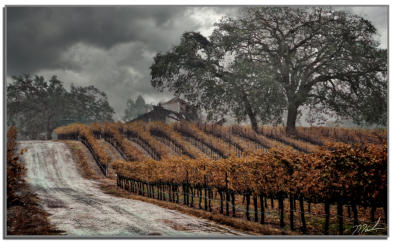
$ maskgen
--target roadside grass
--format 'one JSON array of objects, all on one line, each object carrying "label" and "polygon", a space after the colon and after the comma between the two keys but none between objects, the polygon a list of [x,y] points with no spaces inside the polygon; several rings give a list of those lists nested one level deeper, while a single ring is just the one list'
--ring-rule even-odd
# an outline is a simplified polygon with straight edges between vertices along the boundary
[{"label": "roadside grass", "polygon": [[7,207],[7,235],[60,235],[65,231],[58,230],[51,225],[48,218],[49,214],[43,210],[39,204],[39,198],[35,194],[31,193],[30,189],[26,184],[23,188],[17,192],[22,195],[20,195],[20,204],[16,205],[12,205]]}]

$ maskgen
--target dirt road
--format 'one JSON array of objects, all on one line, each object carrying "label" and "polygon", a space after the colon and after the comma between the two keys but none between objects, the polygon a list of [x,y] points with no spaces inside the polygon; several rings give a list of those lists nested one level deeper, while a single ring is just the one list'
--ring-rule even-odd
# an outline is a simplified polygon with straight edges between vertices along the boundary
[{"label": "dirt road", "polygon": [[23,141],[19,143],[19,148],[27,148],[26,152],[20,157],[27,169],[26,181],[31,185],[33,191],[40,197],[43,208],[52,215],[49,218],[51,223],[61,230],[66,231],[66,235],[81,236],[142,236],[153,235],[176,236],[217,236],[241,234],[228,228],[203,219],[193,217],[148,203],[116,197],[103,193],[98,187],[97,183],[91,180],[84,179],[79,173],[70,151],[64,143],[49,141]]}]

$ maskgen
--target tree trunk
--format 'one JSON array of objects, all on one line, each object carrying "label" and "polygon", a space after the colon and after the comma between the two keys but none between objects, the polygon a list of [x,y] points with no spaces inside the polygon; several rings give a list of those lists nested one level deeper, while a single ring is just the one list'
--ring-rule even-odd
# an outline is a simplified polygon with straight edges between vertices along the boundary
[{"label": "tree trunk", "polygon": [[47,138],[46,136],[47,140],[51,140],[52,136],[51,137],[52,131],[51,129],[47,129]]},{"label": "tree trunk", "polygon": [[50,126],[51,120],[51,118],[48,118],[47,123],[46,131],[47,131],[46,139],[49,140],[51,140],[52,136],[51,137],[52,131],[52,130]]},{"label": "tree trunk", "polygon": [[256,115],[252,113],[247,115],[249,116],[251,123],[251,125],[253,129],[257,134],[258,132],[258,128],[257,121],[255,116]]},{"label": "tree trunk", "polygon": [[252,107],[248,99],[247,95],[243,89],[241,90],[243,95],[244,96],[242,96],[246,111],[246,113],[250,119],[253,130],[257,133],[258,131],[257,121],[255,112],[254,112]]},{"label": "tree trunk", "polygon": [[289,100],[288,111],[287,119],[286,130],[287,134],[295,134],[296,132],[295,126],[297,115],[297,109],[298,107],[293,103]]}]

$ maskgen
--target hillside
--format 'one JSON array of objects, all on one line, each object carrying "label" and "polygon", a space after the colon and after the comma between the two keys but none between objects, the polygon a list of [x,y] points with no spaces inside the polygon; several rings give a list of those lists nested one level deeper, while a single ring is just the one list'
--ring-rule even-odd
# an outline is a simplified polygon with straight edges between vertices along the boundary
[{"label": "hillside", "polygon": [[[277,226],[284,231],[295,231],[311,234],[352,234],[352,227],[361,224],[374,224],[378,218],[381,226],[385,226],[387,210],[387,187],[378,184],[387,184],[387,132],[317,127],[307,128],[299,127],[295,136],[287,136],[283,128],[263,126],[256,134],[250,127],[240,126],[216,126],[205,124],[179,123],[170,124],[160,123],[112,123],[100,124],[96,123],[89,125],[74,124],[58,128],[56,132],[59,139],[74,139],[82,141],[89,149],[104,174],[108,174],[108,169],[116,172],[117,186],[138,195],[185,206],[197,210],[204,210],[212,214],[249,221]],[[103,141],[111,145],[122,159],[116,160],[104,152]],[[248,229],[253,230],[253,225],[247,225]]]}]

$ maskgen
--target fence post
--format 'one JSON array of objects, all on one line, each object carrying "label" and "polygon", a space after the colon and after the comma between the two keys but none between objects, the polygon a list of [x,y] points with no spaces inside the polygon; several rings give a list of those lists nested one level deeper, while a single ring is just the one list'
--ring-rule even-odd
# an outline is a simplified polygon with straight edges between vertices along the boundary
[{"label": "fence post", "polygon": [[200,186],[198,190],[199,194],[199,208],[202,209],[202,189]]},{"label": "fence post", "polygon": [[294,203],[293,201],[294,197],[291,191],[289,195],[290,211],[290,229],[293,230],[294,230]]},{"label": "fence post", "polygon": [[324,204],[325,212],[325,216],[324,233],[326,235],[328,235],[329,231],[329,223],[330,209],[330,205],[329,201],[326,200]]},{"label": "fence post", "polygon": [[248,221],[250,221],[249,207],[250,203],[250,194],[248,193],[244,196],[246,196],[246,216]]},{"label": "fence post", "polygon": [[354,226],[357,226],[359,224],[358,221],[358,213],[357,208],[355,202],[352,202],[352,206],[351,204],[352,208],[353,215],[354,219],[353,217],[354,221]]},{"label": "fence post", "polygon": [[372,223],[375,222],[375,215],[376,207],[374,202],[372,202],[370,214],[370,219]]},{"label": "fence post", "polygon": [[220,213],[223,214],[224,213],[223,206],[223,194],[222,190],[219,190],[220,202]]},{"label": "fence post", "polygon": [[257,222],[258,222],[258,207],[257,196],[255,195],[253,195],[254,209],[254,221]]},{"label": "fence post", "polygon": [[189,185],[190,187],[191,199],[190,203],[190,207],[194,207],[194,191],[193,187]]},{"label": "fence post", "polygon": [[278,198],[280,213],[280,227],[284,227],[285,226],[284,219],[284,210],[283,197],[282,192],[279,192],[279,198]]},{"label": "fence post", "polygon": [[301,193],[299,200],[300,207],[301,213],[301,221],[302,225],[301,230],[303,233],[306,233],[306,224],[305,217],[304,204],[303,200],[304,201],[303,195]]},{"label": "fence post", "polygon": [[231,192],[232,200],[232,216],[235,217],[236,217],[235,201],[235,192],[233,191]]},{"label": "fence post", "polygon": [[212,211],[211,200],[213,197],[212,191],[209,187],[208,191],[208,195],[209,197],[208,204],[209,212],[211,212]]},{"label": "fence post", "polygon": [[343,211],[342,202],[339,198],[337,205],[337,210],[338,224],[339,234],[342,235],[343,235]]},{"label": "fence post", "polygon": [[261,216],[260,223],[263,224],[265,223],[264,211],[265,213],[264,208],[264,204],[263,202],[264,198],[263,194],[258,195],[260,196],[260,210],[261,208],[260,215]]},{"label": "fence post", "polygon": [[106,178],[108,175],[108,159],[106,162],[105,173]]},{"label": "fence post", "polygon": [[230,195],[228,190],[226,190],[226,216],[229,216],[229,207],[230,199]]}]

